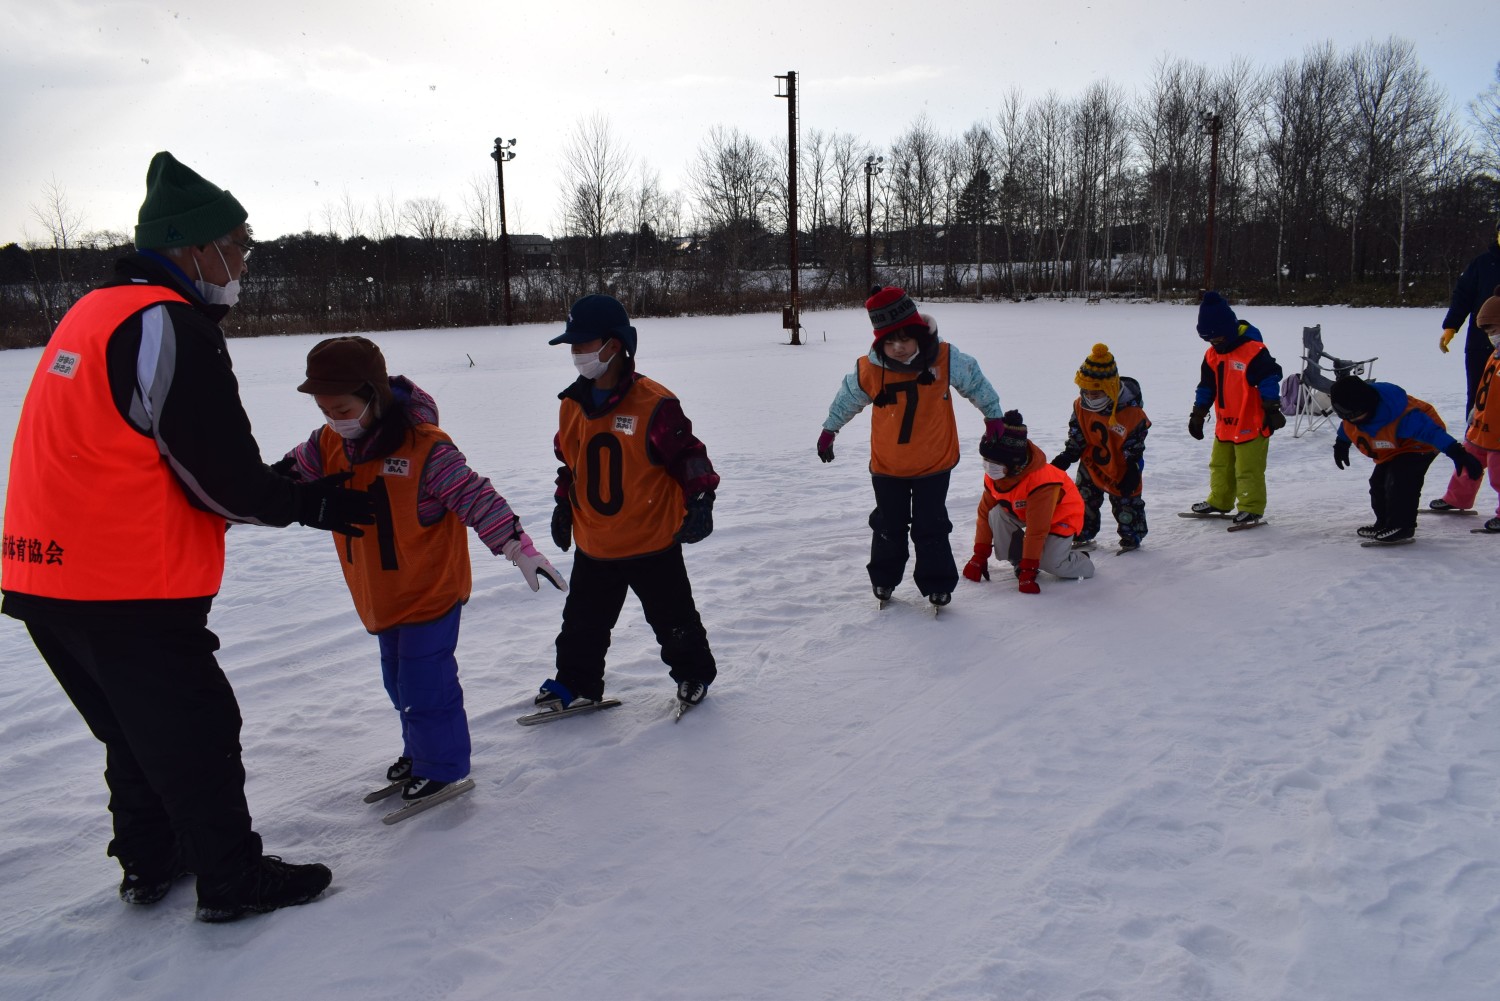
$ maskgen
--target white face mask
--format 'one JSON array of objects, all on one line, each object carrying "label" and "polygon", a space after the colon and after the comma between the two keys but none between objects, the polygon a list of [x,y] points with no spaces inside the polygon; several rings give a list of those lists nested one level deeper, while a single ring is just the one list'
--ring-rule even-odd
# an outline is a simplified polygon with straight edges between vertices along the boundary
[{"label": "white face mask", "polygon": [[1500,333],[1486,335],[1493,348],[1500,348]]},{"label": "white face mask", "polygon": [[611,355],[609,359],[600,359],[605,346],[601,346],[598,351],[591,353],[574,353],[571,357],[576,369],[583,378],[593,380],[604,374],[615,356]]},{"label": "white face mask", "polygon": [[1101,412],[1109,406],[1110,401],[1107,395],[1101,395],[1095,399],[1088,396],[1081,396],[1081,401],[1084,408],[1092,412]]},{"label": "white face mask", "polygon": [[1003,464],[992,462],[988,460],[984,460],[984,466],[986,474],[993,480],[997,481],[1005,478],[1009,475],[1011,471],[1009,467]]},{"label": "white face mask", "polygon": [[[219,304],[232,307],[238,302],[241,284],[239,279],[230,280],[227,285],[221,286],[210,283],[202,278],[201,268],[197,266],[195,259],[195,266],[199,273],[199,277],[194,283],[204,300],[210,304]],[[224,264],[226,275],[228,274],[227,264],[216,242],[213,246]]]},{"label": "white face mask", "polygon": [[336,419],[325,416],[326,424],[342,437],[350,440],[357,439],[363,436],[367,430],[361,422],[373,402],[373,396],[357,418],[349,419]]}]

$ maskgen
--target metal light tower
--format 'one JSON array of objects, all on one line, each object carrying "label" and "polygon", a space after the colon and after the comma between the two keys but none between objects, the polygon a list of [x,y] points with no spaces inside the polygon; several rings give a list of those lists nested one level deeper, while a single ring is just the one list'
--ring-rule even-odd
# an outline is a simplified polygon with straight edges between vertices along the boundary
[{"label": "metal light tower", "polygon": [[788,191],[787,234],[789,242],[790,304],[784,311],[783,326],[791,331],[791,345],[800,345],[800,268],[798,248],[798,189],[797,172],[798,150],[798,117],[797,72],[789,71],[784,76],[778,75],[775,79],[786,83],[785,93],[778,90],[777,97],[788,100]]},{"label": "metal light tower", "polygon": [[871,155],[865,161],[864,168],[866,179],[865,220],[866,224],[865,245],[865,287],[869,290],[873,285],[873,251],[872,228],[872,178],[883,171],[881,167],[884,158]]},{"label": "metal light tower", "polygon": [[1213,275],[1214,253],[1214,233],[1217,181],[1218,144],[1221,125],[1221,119],[1217,112],[1210,111],[1203,114],[1201,123],[1211,138],[1211,148],[1205,245],[1203,292],[1214,289]]},{"label": "metal light tower", "polygon": [[502,284],[502,325],[512,325],[512,305],[510,283],[509,256],[509,247],[506,220],[503,168],[503,163],[514,158],[515,154],[512,149],[516,143],[515,139],[504,140],[496,137],[491,155],[496,162],[498,186]]}]

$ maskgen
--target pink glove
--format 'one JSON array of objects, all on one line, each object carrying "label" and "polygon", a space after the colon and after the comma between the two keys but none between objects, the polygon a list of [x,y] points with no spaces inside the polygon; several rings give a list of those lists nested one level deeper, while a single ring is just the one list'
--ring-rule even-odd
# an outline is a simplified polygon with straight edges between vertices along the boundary
[{"label": "pink glove", "polygon": [[997,418],[985,419],[985,437],[997,440],[1003,436],[1006,429],[1003,419]]},{"label": "pink glove", "polygon": [[567,592],[567,585],[560,574],[545,557],[541,556],[527,534],[523,532],[518,536],[509,540],[503,545],[501,550],[504,555],[520,568],[527,583],[533,592],[539,591],[540,583],[538,575],[542,575],[558,590]]}]

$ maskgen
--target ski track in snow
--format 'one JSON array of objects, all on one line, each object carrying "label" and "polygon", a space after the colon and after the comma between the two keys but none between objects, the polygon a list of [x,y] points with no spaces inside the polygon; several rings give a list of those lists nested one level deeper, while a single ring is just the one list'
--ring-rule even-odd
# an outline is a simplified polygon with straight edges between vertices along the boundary
[{"label": "ski track in snow", "polygon": [[[191,880],[152,909],[117,902],[100,752],[14,620],[0,621],[0,748],[36,790],[0,820],[0,869],[10,905],[0,917],[0,996],[21,998],[306,997],[349,999],[613,998],[1175,999],[1491,999],[1500,991],[1500,707],[1494,677],[1493,540],[1468,535],[1471,519],[1423,518],[1416,547],[1360,550],[1352,529],[1368,520],[1368,459],[1334,470],[1330,429],[1271,441],[1268,526],[1244,534],[1174,516],[1206,491],[1209,445],[1184,434],[1201,351],[1190,306],[1038,304],[932,304],[945,336],[974,356],[1049,456],[1062,447],[1075,366],[1100,339],[1141,382],[1153,422],[1145,481],[1150,531],[1142,551],[1117,557],[1107,506],[1093,581],[1043,579],[1040,597],[1018,595],[1009,569],[992,560],[990,582],[964,582],[938,618],[908,580],[879,611],[865,577],[871,500],[864,415],[838,435],[834,464],[818,463],[812,446],[838,382],[869,341],[862,310],[808,314],[805,347],[779,345],[775,318],[641,320],[641,369],[677,392],[722,475],[713,536],[685,553],[721,674],[707,702],[672,724],[672,687],[633,597],[615,630],[606,683],[623,707],[530,729],[514,725],[551,666],[562,595],[529,592],[515,569],[470,538],[476,574],[458,651],[474,743],[474,792],[391,829],[361,800],[398,751],[396,720],[380,686],[376,645],[355,619],[327,538],[307,530],[232,529],[226,579],[211,620],[242,706],[249,801],[269,851],[334,867],[333,888],[311,905],[220,927],[191,921]],[[445,430],[512,503],[544,553],[567,570],[549,537],[556,401],[569,370],[547,327],[377,334],[391,365],[437,396]],[[1433,351],[1435,311],[1245,308],[1288,373],[1299,367],[1301,325],[1320,321],[1332,352],[1382,356],[1376,367],[1460,423],[1462,363]],[[245,399],[268,459],[311,431],[317,412],[293,391],[313,336],[232,341]],[[968,557],[980,473],[967,453],[948,495],[959,565]],[[0,435],[7,442],[38,351],[11,351],[0,373]],[[955,399],[966,453],[978,437],[978,412]],[[1439,457],[1423,498],[1439,495],[1451,463]]]}]

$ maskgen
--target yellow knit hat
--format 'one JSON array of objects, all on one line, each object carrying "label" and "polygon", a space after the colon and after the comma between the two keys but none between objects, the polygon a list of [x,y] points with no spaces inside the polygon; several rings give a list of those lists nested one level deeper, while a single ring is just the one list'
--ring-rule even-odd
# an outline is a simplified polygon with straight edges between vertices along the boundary
[{"label": "yellow knit hat", "polygon": [[1120,393],[1120,380],[1115,359],[1105,343],[1096,343],[1090,354],[1081,365],[1075,377],[1075,382],[1082,390],[1103,391],[1112,402],[1111,415],[1117,409]]}]

